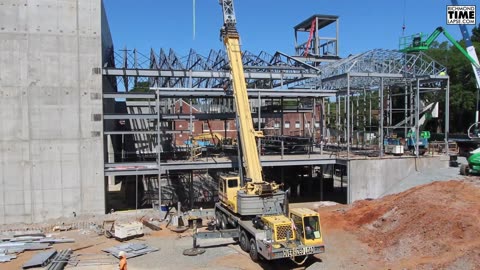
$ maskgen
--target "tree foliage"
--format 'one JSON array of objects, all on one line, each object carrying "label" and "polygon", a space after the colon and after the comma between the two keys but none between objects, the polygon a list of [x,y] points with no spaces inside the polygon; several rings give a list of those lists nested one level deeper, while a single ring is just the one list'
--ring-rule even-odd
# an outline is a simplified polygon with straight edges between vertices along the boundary
[{"label": "tree foliage", "polygon": [[472,33],[471,41],[472,40],[474,42],[480,42],[480,22],[479,25],[473,28]]},{"label": "tree foliage", "polygon": [[[470,124],[474,122],[476,106],[476,81],[470,61],[455,47],[446,41],[434,44],[426,53],[441,64],[447,67],[447,73],[450,78],[450,132],[464,133]],[[472,32],[472,40],[478,55],[480,46],[480,31],[476,26]],[[465,48],[464,40],[458,42]]]}]

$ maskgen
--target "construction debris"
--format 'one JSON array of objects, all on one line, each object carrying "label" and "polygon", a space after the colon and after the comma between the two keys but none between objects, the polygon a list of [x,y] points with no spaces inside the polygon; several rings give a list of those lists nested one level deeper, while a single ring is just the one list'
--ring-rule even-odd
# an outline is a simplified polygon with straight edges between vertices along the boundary
[{"label": "construction debris", "polygon": [[108,254],[74,254],[76,255],[72,255],[68,261],[68,265],[71,266],[77,266],[75,267],[82,266],[105,265],[113,265],[118,263],[117,259],[116,259]]},{"label": "construction debris", "polygon": [[52,230],[55,232],[56,231],[68,231],[72,229],[72,226],[70,225],[56,225],[58,226],[54,226]]},{"label": "construction debris", "polygon": [[26,269],[36,267],[43,267],[47,265],[57,253],[57,251],[56,250],[52,250],[50,251],[42,252],[35,255],[27,262],[21,268]]},{"label": "construction debris", "polygon": [[68,238],[62,238],[56,239],[58,238],[54,238],[46,237],[48,238],[41,239],[34,242],[43,243],[49,243],[53,244],[58,243],[74,243],[75,241],[74,239]]},{"label": "construction debris", "polygon": [[10,255],[2,254],[0,252],[0,262],[10,262],[11,260],[16,258],[18,256],[14,255]]},{"label": "construction debris", "polygon": [[161,223],[157,220],[151,220],[149,221],[145,219],[142,219],[142,221],[143,225],[147,227],[152,230],[157,231],[161,230]]},{"label": "construction debris", "polygon": [[126,252],[126,254],[127,258],[131,258],[144,255],[150,253],[155,252],[159,250],[158,248],[149,247],[149,246],[143,243],[127,243],[129,244],[124,244],[105,249],[101,250],[108,253],[119,259],[118,255],[120,251],[122,251]]},{"label": "construction debris", "polygon": [[47,270],[62,270],[67,264],[73,251],[70,249],[66,249],[68,250],[63,250],[61,251],[57,254],[56,255],[52,261],[52,263],[48,266]]},{"label": "construction debris", "polygon": [[[50,249],[52,244],[61,243],[72,243],[76,241],[74,239],[66,238],[54,238],[41,233],[34,233],[28,234],[16,234],[2,237],[4,241],[0,243],[0,262],[7,262],[11,260],[16,258],[16,255],[25,251],[42,250]],[[35,262],[44,256],[51,253],[57,251],[47,251],[49,252],[40,253],[39,258],[32,258],[33,262]]]}]

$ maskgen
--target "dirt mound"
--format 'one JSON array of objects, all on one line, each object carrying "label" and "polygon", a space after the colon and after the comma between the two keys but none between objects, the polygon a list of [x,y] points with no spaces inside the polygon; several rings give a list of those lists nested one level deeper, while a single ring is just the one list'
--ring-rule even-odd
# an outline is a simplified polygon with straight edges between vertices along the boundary
[{"label": "dirt mound", "polygon": [[374,249],[385,262],[400,268],[441,268],[452,267],[460,269],[473,269],[480,264],[480,199],[480,188],[464,181],[448,181],[446,182],[436,182],[426,185],[417,187],[401,193],[384,197],[377,200],[367,200],[356,202],[348,210],[331,212],[328,214],[322,213],[322,220],[328,229],[345,229],[353,232],[364,242]]}]

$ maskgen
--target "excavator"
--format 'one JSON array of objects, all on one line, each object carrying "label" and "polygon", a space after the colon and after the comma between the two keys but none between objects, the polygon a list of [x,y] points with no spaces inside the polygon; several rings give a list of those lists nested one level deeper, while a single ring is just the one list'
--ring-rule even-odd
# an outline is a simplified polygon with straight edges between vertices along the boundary
[{"label": "excavator", "polygon": [[222,37],[230,63],[231,83],[233,90],[226,93],[233,93],[235,104],[239,135],[240,155],[239,163],[240,172],[219,175],[219,201],[214,207],[218,230],[207,232],[196,232],[193,237],[195,249],[197,239],[214,238],[231,238],[238,239],[241,249],[248,253],[253,261],[289,258],[297,264],[302,265],[309,255],[321,253],[325,251],[321,229],[320,218],[317,212],[305,208],[289,209],[287,192],[281,190],[281,185],[274,182],[268,182],[264,180],[260,159],[257,148],[256,138],[263,136],[262,132],[254,129],[246,87],[241,50],[239,42],[240,37],[236,27],[236,21],[233,0],[219,0],[223,13],[224,23],[220,33]]}]

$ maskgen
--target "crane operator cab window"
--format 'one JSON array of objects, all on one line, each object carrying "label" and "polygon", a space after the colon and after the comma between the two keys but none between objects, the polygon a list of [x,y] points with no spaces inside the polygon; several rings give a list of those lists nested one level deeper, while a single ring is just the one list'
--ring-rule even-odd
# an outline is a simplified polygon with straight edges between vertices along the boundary
[{"label": "crane operator cab window", "polygon": [[305,233],[305,238],[308,239],[312,240],[321,238],[319,220],[317,216],[306,216],[308,217],[304,217]]},{"label": "crane operator cab window", "polygon": [[220,180],[219,183],[219,188],[220,192],[224,193],[226,192],[225,187],[224,181]]},{"label": "crane operator cab window", "polygon": [[238,179],[229,179],[228,182],[228,188],[234,188],[238,187]]}]

